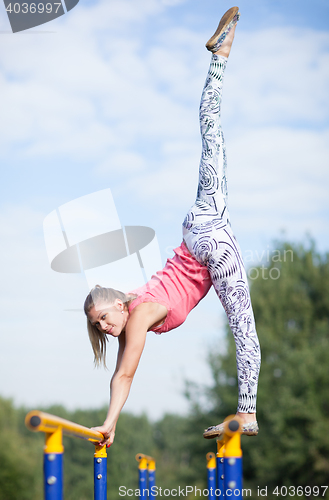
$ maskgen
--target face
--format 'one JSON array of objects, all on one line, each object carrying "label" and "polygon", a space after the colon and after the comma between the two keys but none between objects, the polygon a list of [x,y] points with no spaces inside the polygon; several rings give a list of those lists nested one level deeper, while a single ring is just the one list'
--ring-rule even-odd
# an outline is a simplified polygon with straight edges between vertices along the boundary
[{"label": "face", "polygon": [[127,321],[128,313],[124,310],[124,306],[122,302],[117,299],[114,304],[109,304],[105,302],[100,303],[95,305],[89,312],[87,316],[92,325],[96,326],[98,330],[114,337],[118,337],[121,333]]}]

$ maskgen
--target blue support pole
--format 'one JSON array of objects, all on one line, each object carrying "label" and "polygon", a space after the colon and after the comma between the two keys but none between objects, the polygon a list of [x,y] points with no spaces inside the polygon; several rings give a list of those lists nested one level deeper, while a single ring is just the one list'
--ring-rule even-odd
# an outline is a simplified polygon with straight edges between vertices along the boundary
[{"label": "blue support pole", "polygon": [[94,500],[107,500],[107,456],[97,456],[97,451],[94,457]]},{"label": "blue support pole", "polygon": [[215,454],[211,452],[209,452],[206,457],[207,459],[207,470],[208,490],[209,494],[208,495],[209,500],[215,500],[216,498],[215,492],[216,490],[216,461]]},{"label": "blue support pole", "polygon": [[152,487],[156,486],[156,474],[155,461],[153,460],[148,462],[148,478],[149,496],[150,500],[154,500],[157,497],[155,488],[154,487],[152,492]]},{"label": "blue support pole", "polygon": [[44,494],[45,500],[63,500],[63,453],[44,453]]},{"label": "blue support pole", "polygon": [[63,500],[63,456],[64,448],[62,442],[62,428],[58,428],[53,432],[45,433],[44,462],[44,496],[45,500]]},{"label": "blue support pole", "polygon": [[138,453],[135,457],[139,464],[138,468],[139,470],[139,497],[141,500],[145,500],[149,498],[153,500],[157,497],[155,488],[154,488],[152,493],[152,487],[155,487],[156,467],[155,459],[153,457],[143,454]]},{"label": "blue support pole", "polygon": [[224,485],[225,497],[229,496],[237,500],[242,500],[242,453],[240,443],[241,422],[239,418],[233,415],[233,419],[226,421],[225,432],[224,466]]},{"label": "blue support pole", "polygon": [[217,443],[217,452],[216,456],[217,474],[217,484],[218,494],[217,496],[222,500],[225,498],[224,481],[224,440],[219,440],[218,438]]},{"label": "blue support pole", "polygon": [[224,458],[224,473],[225,493],[229,492],[227,496],[232,496],[236,500],[242,500],[242,457],[231,457],[229,458]]},{"label": "blue support pole", "polygon": [[147,487],[148,489],[147,480],[147,469],[145,468],[146,469],[139,468],[139,486],[140,494],[139,498],[142,500],[146,500],[148,496],[147,493]]}]

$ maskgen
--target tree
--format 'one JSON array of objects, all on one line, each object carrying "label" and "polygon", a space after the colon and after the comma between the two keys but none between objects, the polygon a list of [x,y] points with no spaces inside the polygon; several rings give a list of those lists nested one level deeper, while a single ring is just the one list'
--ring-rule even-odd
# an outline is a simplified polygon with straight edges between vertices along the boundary
[{"label": "tree", "polygon": [[12,401],[0,398],[0,500],[42,500],[42,481],[38,473],[38,466],[42,467],[42,461],[38,462],[37,452],[37,443],[33,439],[21,434],[21,422],[20,413],[13,406]]}]

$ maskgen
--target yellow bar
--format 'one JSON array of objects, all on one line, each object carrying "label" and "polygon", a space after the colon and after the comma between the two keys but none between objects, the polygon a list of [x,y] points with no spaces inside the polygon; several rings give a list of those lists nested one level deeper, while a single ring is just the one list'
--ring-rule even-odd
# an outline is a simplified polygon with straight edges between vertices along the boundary
[{"label": "yellow bar", "polygon": [[207,469],[215,469],[216,467],[216,457],[214,453],[212,452],[208,452],[206,456],[207,460]]},{"label": "yellow bar", "polygon": [[141,454],[136,454],[135,458],[139,463],[139,467],[137,468],[141,469],[156,470],[155,459],[152,457],[147,455]]},{"label": "yellow bar", "polygon": [[47,434],[53,434],[60,428],[63,434],[73,437],[76,437],[87,440],[94,443],[97,443],[103,439],[103,435],[99,432],[61,418],[59,417],[35,410],[30,412],[26,415],[25,422],[26,426],[32,431],[39,432],[44,432]]}]

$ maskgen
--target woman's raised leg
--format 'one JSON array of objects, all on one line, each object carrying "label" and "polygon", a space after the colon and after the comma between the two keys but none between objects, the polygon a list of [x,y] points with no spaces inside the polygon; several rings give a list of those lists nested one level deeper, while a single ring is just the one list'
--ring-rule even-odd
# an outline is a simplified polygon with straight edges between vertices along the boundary
[{"label": "woman's raised leg", "polygon": [[183,225],[187,230],[193,226],[219,217],[229,223],[229,217],[227,206],[227,188],[226,169],[227,165],[225,144],[221,124],[221,108],[223,83],[227,60],[233,42],[236,24],[234,24],[222,42],[220,48],[213,53],[209,69],[201,98],[199,113],[202,142],[202,151],[199,169],[199,181],[196,202],[187,215]]},{"label": "woman's raised leg", "polygon": [[227,58],[219,55],[213,54],[208,74],[201,98],[199,118],[200,116],[200,128],[202,140],[202,153],[199,170],[199,180],[197,196],[197,202],[206,204],[205,208],[209,210],[209,206],[213,208],[216,214],[223,218],[227,203],[226,157],[225,143],[221,125],[221,107],[223,82],[224,74],[227,62]]}]

